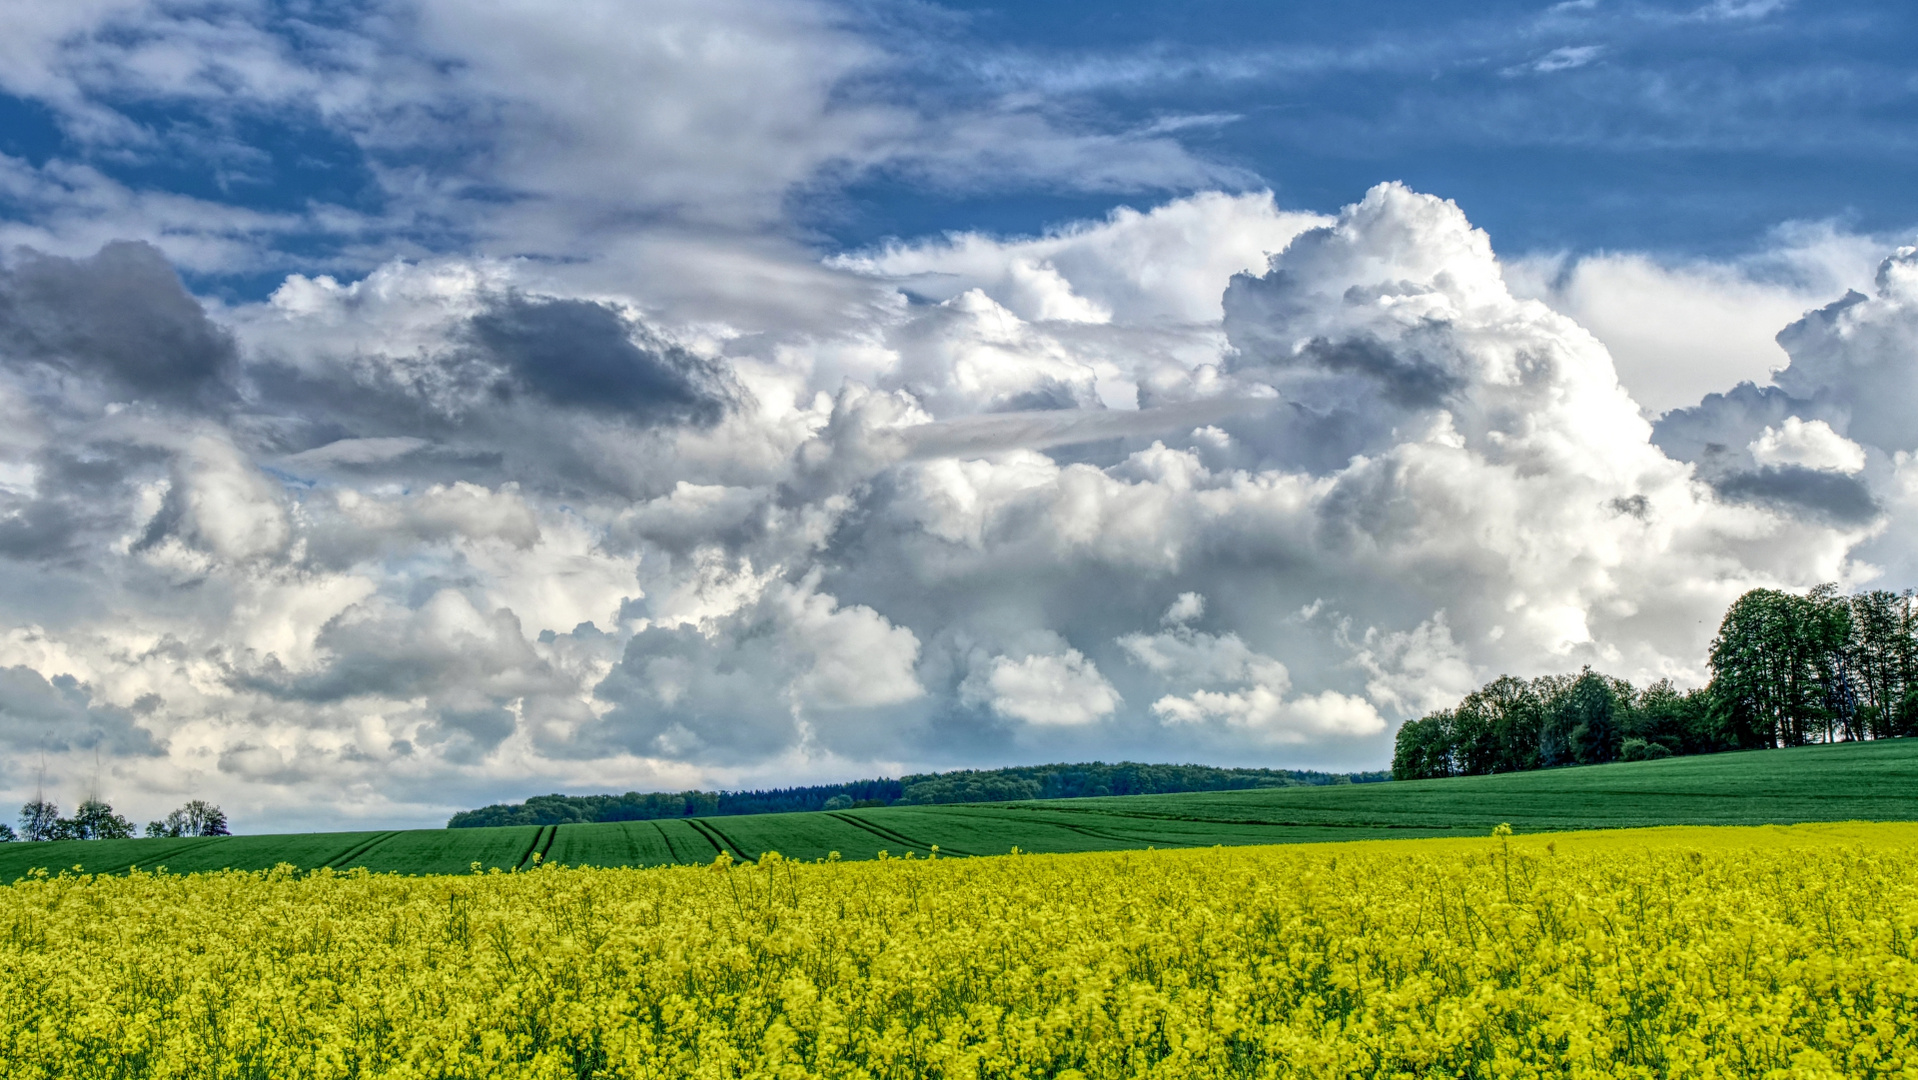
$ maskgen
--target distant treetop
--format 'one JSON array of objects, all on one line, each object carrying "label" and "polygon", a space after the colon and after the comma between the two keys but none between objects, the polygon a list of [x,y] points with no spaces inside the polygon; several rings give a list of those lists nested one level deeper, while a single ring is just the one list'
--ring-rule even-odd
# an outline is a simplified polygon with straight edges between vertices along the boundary
[{"label": "distant treetop", "polygon": [[849,809],[864,806],[1011,801],[1376,782],[1391,778],[1385,771],[1335,774],[1312,771],[1155,764],[1094,762],[931,773],[837,784],[734,792],[698,791],[571,796],[557,794],[533,797],[520,804],[500,804],[453,814],[449,828],[557,824]]}]

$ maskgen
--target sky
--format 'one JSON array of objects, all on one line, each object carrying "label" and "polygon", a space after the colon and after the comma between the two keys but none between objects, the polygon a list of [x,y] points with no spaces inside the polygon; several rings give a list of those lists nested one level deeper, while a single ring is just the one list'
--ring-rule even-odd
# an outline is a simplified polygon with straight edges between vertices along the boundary
[{"label": "sky", "polygon": [[1397,727],[1495,677],[1581,670],[1696,687],[1722,611],[1747,588],[1918,588],[1918,189],[1918,13],[1907,4],[1746,0],[1277,4],[417,0],[314,3],[77,1],[0,7],[0,798],[106,799],[141,822],[195,797],[221,803],[240,832],[440,825],[453,810],[542,793],[776,786],[943,769],[1103,758],[1349,770],[1385,767]]}]

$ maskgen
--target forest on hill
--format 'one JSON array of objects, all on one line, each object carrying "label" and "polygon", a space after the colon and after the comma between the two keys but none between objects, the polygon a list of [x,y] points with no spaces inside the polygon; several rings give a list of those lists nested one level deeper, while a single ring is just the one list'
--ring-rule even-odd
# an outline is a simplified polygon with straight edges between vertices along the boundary
[{"label": "forest on hill", "polygon": [[1094,762],[913,774],[896,779],[861,780],[848,783],[746,791],[698,791],[571,796],[558,794],[532,797],[520,804],[498,804],[454,814],[448,828],[588,823],[846,809],[896,805],[923,805],[1145,794],[1161,794],[1374,782],[1390,779],[1385,771],[1339,774],[1300,770]]},{"label": "forest on hill", "polygon": [[1397,737],[1391,773],[1395,779],[1425,779],[1739,750],[1918,735],[1918,616],[1911,593],[1875,591],[1843,596],[1832,586],[1821,586],[1802,596],[1770,589],[1751,590],[1729,608],[1709,649],[1710,683],[1683,693],[1665,679],[1642,689],[1594,671],[1524,680],[1505,675],[1469,695],[1459,705],[1404,724]]}]

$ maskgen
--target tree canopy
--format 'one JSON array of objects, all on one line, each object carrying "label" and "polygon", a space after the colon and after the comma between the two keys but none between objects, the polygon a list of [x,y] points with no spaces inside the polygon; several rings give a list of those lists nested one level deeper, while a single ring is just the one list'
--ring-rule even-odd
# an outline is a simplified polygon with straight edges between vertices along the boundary
[{"label": "tree canopy", "polygon": [[[22,806],[18,835],[4,825],[0,840],[43,841],[70,839],[126,839],[136,836],[134,822],[116,813],[108,803],[95,797],[85,798],[72,818],[61,818],[57,804],[41,796]],[[226,817],[219,807],[201,800],[193,800],[169,814],[165,820],[150,823],[146,829],[146,836],[228,836]]]},{"label": "tree canopy", "polygon": [[1393,777],[1403,779],[1486,774],[1555,766],[1796,745],[1819,741],[1889,738],[1918,733],[1918,617],[1911,594],[1876,591],[1847,596],[1823,585],[1802,596],[1771,589],[1750,590],[1730,606],[1709,649],[1710,684],[1683,693],[1666,680],[1642,689],[1587,669],[1575,675],[1550,675],[1528,681],[1505,676],[1483,686],[1452,709],[1436,711],[1401,727],[1394,752]]}]

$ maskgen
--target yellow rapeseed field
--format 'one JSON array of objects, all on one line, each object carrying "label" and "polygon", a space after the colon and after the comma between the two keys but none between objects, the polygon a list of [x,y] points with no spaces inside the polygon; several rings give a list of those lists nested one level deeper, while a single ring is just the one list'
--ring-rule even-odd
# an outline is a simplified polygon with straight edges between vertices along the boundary
[{"label": "yellow rapeseed field", "polygon": [[1847,825],[1630,832],[1182,851],[800,864],[768,857],[755,866],[621,870],[556,868],[444,877],[289,872],[36,877],[0,889],[0,1073],[9,1079],[102,1077],[1089,1077],[1917,1077],[1918,825]]}]

